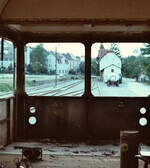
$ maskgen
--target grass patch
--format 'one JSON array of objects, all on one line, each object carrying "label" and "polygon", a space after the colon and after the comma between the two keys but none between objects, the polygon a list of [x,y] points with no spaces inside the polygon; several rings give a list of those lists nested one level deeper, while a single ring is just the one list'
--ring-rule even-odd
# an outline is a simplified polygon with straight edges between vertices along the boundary
[{"label": "grass patch", "polygon": [[6,92],[14,90],[13,89],[12,83],[0,83],[0,92]]},{"label": "grass patch", "polygon": [[147,82],[141,82],[149,85],[150,85],[150,81],[145,81]]},{"label": "grass patch", "polygon": [[28,81],[27,79],[26,83],[26,87],[34,87],[35,85],[36,84],[32,82],[34,81]]}]

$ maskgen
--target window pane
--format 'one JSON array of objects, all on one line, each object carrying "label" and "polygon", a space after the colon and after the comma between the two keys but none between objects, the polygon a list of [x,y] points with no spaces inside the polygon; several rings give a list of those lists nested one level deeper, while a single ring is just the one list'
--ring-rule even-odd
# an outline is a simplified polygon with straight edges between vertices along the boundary
[{"label": "window pane", "polygon": [[148,43],[95,43],[92,47],[92,55],[91,74],[92,74],[91,78],[91,82],[92,94],[95,96],[113,96],[138,97],[149,96],[150,94],[150,44]]},{"label": "window pane", "polygon": [[30,43],[26,45],[25,50],[25,70],[26,76],[25,81],[26,87],[26,91],[28,95],[51,96],[82,96],[84,92],[84,67],[85,63],[84,56],[85,51],[84,47],[85,46],[80,43]]},{"label": "window pane", "polygon": [[0,39],[0,97],[3,97],[12,96],[13,92],[13,77],[14,65],[13,61],[14,63],[14,48],[13,43],[7,40],[4,40],[3,47],[4,45],[3,56],[3,61],[2,58],[1,47],[1,43],[2,39]]}]

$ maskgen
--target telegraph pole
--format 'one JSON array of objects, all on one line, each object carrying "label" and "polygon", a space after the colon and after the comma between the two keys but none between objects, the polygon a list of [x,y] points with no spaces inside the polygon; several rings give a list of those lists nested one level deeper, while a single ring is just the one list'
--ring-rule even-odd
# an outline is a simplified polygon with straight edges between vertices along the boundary
[{"label": "telegraph pole", "polygon": [[55,53],[55,87],[57,87],[57,48],[56,46]]},{"label": "telegraph pole", "polygon": [[57,61],[58,55],[57,51],[58,47],[60,44],[58,44],[60,43],[56,44],[55,51],[55,71],[56,69],[55,78],[55,87],[57,87]]}]

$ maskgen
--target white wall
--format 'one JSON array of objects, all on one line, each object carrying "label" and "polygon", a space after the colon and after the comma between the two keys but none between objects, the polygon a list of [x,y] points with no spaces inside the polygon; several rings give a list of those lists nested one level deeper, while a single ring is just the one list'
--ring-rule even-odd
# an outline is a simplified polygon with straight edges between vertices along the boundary
[{"label": "white wall", "polygon": [[[61,55],[62,59],[61,57],[61,62],[60,64],[57,60],[57,73],[60,74],[68,74],[69,70],[70,70],[70,66],[69,61],[67,65],[65,61],[67,59],[65,57]],[[49,55],[47,59],[47,63],[48,71],[52,70],[52,71],[56,69],[56,65],[55,67],[56,63],[56,59],[54,55],[52,54],[50,55]]]},{"label": "white wall", "polygon": [[3,61],[3,65],[2,63],[1,65],[2,61],[0,61],[0,67],[2,67],[2,66],[6,68],[9,68],[7,67],[11,64],[13,67],[13,61]]},{"label": "white wall", "polygon": [[115,74],[120,74],[121,72],[121,68],[117,67],[113,65],[111,65],[111,66],[104,69],[103,76],[104,81],[105,83],[108,79],[109,78],[109,74],[110,74],[112,69],[113,69]]},{"label": "white wall", "polygon": [[121,59],[116,55],[114,54],[116,53],[111,52],[109,54],[108,52],[105,56],[104,55],[100,61],[100,67],[99,65],[100,71],[113,64],[114,65],[115,65],[120,68],[121,68]]},{"label": "white wall", "polygon": [[30,54],[31,50],[30,46],[26,46],[25,55],[25,64],[28,65],[30,64]]}]

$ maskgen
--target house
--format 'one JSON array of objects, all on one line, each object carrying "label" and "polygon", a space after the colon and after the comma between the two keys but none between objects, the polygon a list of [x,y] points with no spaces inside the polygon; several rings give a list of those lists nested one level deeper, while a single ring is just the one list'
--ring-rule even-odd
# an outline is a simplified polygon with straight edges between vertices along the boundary
[{"label": "house", "polygon": [[[3,60],[1,60],[1,52],[0,55],[0,69],[1,67],[8,68],[9,66],[13,67],[13,58],[14,52],[13,43],[7,40],[4,40],[4,49]],[[1,47],[1,41],[0,43],[0,49]]]},{"label": "house", "polygon": [[47,67],[49,72],[55,72],[53,71],[57,70],[57,74],[68,74],[70,69],[69,61],[63,54],[57,53],[57,56],[55,53],[51,52],[50,53],[47,57]]},{"label": "house", "polygon": [[[77,71],[78,67],[79,69],[80,61],[80,57],[76,56],[72,56],[74,55],[68,53],[66,54],[57,53],[57,54],[51,51],[49,55],[47,57],[47,67],[49,72],[54,72],[57,68],[57,74],[68,74],[70,70],[74,70]],[[56,56],[57,58],[57,63],[56,60]]]},{"label": "house", "polygon": [[100,76],[100,80],[106,82],[108,77],[110,73],[121,74],[121,61],[120,57],[117,56],[112,50],[100,49],[98,54],[99,60],[99,66]]},{"label": "house", "polygon": [[[8,68],[10,65],[13,69],[14,59],[14,52],[15,52],[14,48],[13,43],[7,40],[4,40],[4,51],[3,60],[0,60],[0,67]],[[30,54],[31,50],[30,46],[25,46],[24,50],[25,54],[25,65],[29,65],[30,63]],[[0,53],[0,59],[1,57],[1,51]],[[1,43],[0,44],[0,49],[1,47]],[[1,38],[0,40],[1,41]]]}]

